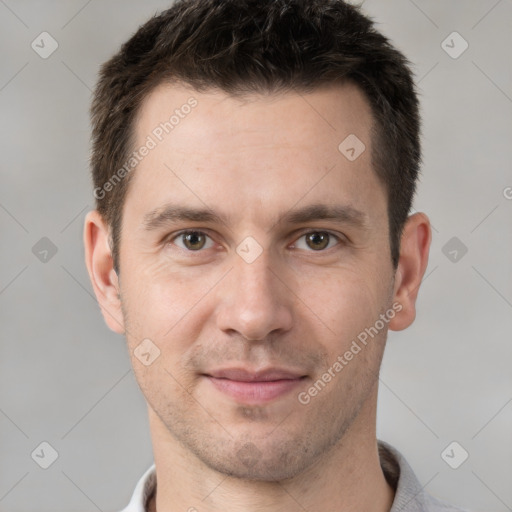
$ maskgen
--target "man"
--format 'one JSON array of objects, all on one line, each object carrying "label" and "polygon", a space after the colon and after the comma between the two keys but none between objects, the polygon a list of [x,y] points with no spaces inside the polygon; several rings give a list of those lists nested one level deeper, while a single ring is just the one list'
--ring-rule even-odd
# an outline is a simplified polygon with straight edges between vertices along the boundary
[{"label": "man", "polygon": [[102,69],[92,108],[93,134],[92,168],[98,208],[87,216],[84,233],[87,268],[107,325],[126,337],[135,375],[147,402],[155,463],[142,477],[125,511],[352,511],[378,512],[458,510],[427,495],[399,451],[376,439],[376,411],[379,370],[388,330],[405,330],[415,319],[415,300],[427,265],[431,234],[429,220],[423,212],[408,216],[414,194],[420,161],[418,101],[407,61],[357,8],[338,0],[183,0],[145,24]]}]

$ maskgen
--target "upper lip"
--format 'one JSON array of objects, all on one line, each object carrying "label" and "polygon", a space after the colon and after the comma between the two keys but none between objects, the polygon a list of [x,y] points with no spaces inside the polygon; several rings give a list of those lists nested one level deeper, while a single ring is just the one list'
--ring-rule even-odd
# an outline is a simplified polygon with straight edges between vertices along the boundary
[{"label": "upper lip", "polygon": [[291,370],[276,368],[269,368],[258,371],[253,371],[240,368],[228,368],[224,369],[220,369],[208,372],[206,375],[216,378],[223,378],[235,381],[250,382],[272,381],[279,380],[291,380],[298,379],[305,376],[304,374]]}]

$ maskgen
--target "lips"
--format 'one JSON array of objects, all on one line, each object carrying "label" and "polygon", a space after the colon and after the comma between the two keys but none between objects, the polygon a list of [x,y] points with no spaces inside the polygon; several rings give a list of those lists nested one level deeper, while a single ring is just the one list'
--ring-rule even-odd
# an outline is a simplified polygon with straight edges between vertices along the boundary
[{"label": "lips", "polygon": [[299,373],[282,369],[276,369],[272,368],[260,371],[250,371],[240,368],[233,368],[231,369],[223,369],[210,372],[207,375],[217,378],[222,378],[236,381],[251,382],[264,382],[280,380],[292,380],[304,376]]},{"label": "lips", "polygon": [[292,370],[273,368],[260,371],[252,371],[241,368],[217,369],[204,375],[213,385],[217,390],[239,402],[246,403],[258,403],[271,401],[287,394],[301,384],[307,376],[298,372]]}]

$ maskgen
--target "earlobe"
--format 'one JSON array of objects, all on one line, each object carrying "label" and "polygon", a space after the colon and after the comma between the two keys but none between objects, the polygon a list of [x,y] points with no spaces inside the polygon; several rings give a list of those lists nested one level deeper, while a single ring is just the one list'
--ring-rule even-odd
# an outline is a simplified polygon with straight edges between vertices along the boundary
[{"label": "earlobe", "polygon": [[108,227],[98,211],[94,210],[88,213],[85,220],[84,231],[85,260],[90,279],[98,302],[104,318],[110,329],[119,334],[123,334],[125,330],[119,294],[119,284],[118,277],[114,269],[109,242],[109,232]]},{"label": "earlobe", "polygon": [[401,304],[401,309],[389,323],[389,329],[397,331],[405,329],[413,323],[416,315],[416,301],[420,285],[427,267],[431,238],[431,231],[429,218],[423,213],[418,212],[408,218],[405,224],[401,240],[400,256],[395,278],[393,303]]}]

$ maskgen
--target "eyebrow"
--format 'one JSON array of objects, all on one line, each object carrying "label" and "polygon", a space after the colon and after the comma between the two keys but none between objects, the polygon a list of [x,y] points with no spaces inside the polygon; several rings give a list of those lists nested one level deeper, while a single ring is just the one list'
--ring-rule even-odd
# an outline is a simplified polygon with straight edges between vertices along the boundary
[{"label": "eyebrow", "polygon": [[368,215],[361,211],[349,205],[336,205],[314,204],[298,209],[293,209],[281,216],[276,223],[298,224],[305,223],[317,220],[334,220],[341,223],[350,225],[363,230],[369,228],[369,222]]},{"label": "eyebrow", "polygon": [[198,222],[221,223],[226,224],[227,219],[223,216],[209,209],[192,208],[178,205],[167,205],[162,208],[158,208],[146,214],[143,220],[143,226],[145,230],[152,231],[170,223],[183,221]]},{"label": "eyebrow", "polygon": [[[276,222],[272,225],[271,229],[279,223],[290,224],[297,224],[306,223],[318,220],[333,220],[363,230],[369,229],[368,215],[361,211],[349,205],[336,205],[315,204],[297,209],[293,209],[280,216]],[[152,231],[171,223],[184,221],[229,224],[226,216],[206,208],[194,208],[170,204],[163,207],[155,209],[144,216],[142,225],[145,230]]]}]

